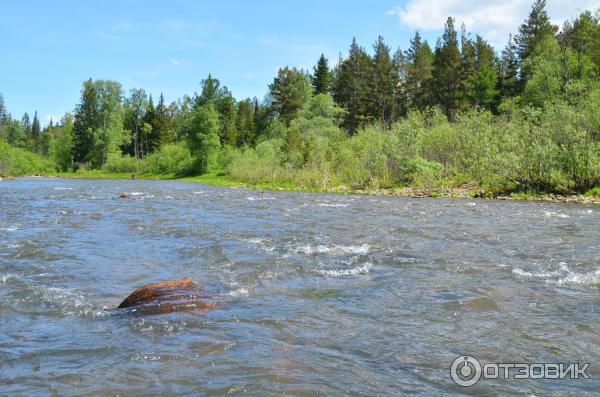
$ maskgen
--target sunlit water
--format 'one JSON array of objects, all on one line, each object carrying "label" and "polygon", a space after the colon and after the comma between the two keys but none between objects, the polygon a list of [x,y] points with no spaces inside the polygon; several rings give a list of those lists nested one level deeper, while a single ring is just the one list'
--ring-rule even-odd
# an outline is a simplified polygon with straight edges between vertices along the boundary
[{"label": "sunlit water", "polygon": [[[494,395],[586,395],[600,391],[600,207],[495,201],[464,201],[270,192],[217,188],[191,183],[156,181],[92,181],[49,179],[20,179],[0,182],[0,395],[299,395],[419,395],[461,394]],[[187,276],[203,284],[220,306],[204,314],[179,312],[145,317],[110,311],[138,285]],[[590,362],[589,380],[482,380],[470,389],[453,384],[449,370],[452,360],[466,353],[488,362]],[[131,199],[118,199],[120,193],[130,193]]]}]

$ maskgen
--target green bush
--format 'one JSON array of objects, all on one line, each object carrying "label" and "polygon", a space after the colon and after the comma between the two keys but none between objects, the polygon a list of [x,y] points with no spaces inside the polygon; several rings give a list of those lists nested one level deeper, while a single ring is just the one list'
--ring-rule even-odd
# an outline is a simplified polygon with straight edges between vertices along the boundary
[{"label": "green bush", "polygon": [[186,174],[188,170],[192,167],[193,160],[188,149],[180,144],[166,144],[157,151],[147,156],[144,161],[144,165],[146,170],[152,173],[161,174],[170,174],[181,175]]},{"label": "green bush", "polygon": [[122,155],[119,153],[110,153],[107,157],[107,162],[102,166],[102,170],[113,173],[138,173],[141,169],[140,162],[134,158],[128,155]]},{"label": "green bush", "polygon": [[232,153],[231,161],[228,168],[229,174],[235,178],[248,181],[252,183],[265,182],[272,182],[284,178],[286,173],[284,169],[280,164],[280,159],[281,147],[283,143],[281,139],[273,139],[259,143],[255,149],[251,148],[236,151]]},{"label": "green bush", "polygon": [[0,141],[0,176],[6,177],[11,176],[37,175],[49,173],[56,171],[54,164],[50,161],[26,150],[13,147],[2,141]]}]

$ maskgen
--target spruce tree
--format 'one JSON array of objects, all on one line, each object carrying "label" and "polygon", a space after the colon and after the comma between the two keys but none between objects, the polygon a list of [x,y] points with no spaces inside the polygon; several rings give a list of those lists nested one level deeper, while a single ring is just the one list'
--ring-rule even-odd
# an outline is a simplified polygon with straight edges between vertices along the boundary
[{"label": "spruce tree", "polygon": [[475,43],[471,39],[470,35],[466,30],[464,23],[461,28],[461,36],[460,40],[461,46],[460,84],[458,99],[459,97],[459,108],[466,106],[472,91],[472,78],[477,72]]},{"label": "spruce tree", "polygon": [[157,134],[159,138],[160,145],[162,145],[175,142],[176,137],[173,118],[169,106],[165,102],[163,93],[160,93],[159,101],[155,109],[155,115],[152,128],[157,131]]},{"label": "spruce tree", "polygon": [[31,127],[31,136],[35,139],[39,139],[39,138],[41,134],[41,128],[40,123],[38,117],[37,111],[35,111],[34,116]]},{"label": "spruce tree", "polygon": [[21,126],[26,136],[31,136],[32,132],[32,127],[30,118],[28,113],[26,112],[25,112],[22,117],[21,122]]},{"label": "spruce tree", "polygon": [[354,37],[349,52],[348,57],[340,61],[337,66],[332,86],[333,97],[338,104],[345,108],[346,112],[345,118],[343,124],[344,128],[351,134],[355,132],[361,124],[368,120],[368,107],[370,100],[369,96],[370,94],[369,84],[373,74],[373,67],[371,59],[364,49],[358,46]]},{"label": "spruce tree", "polygon": [[455,121],[459,103],[460,85],[461,56],[458,44],[457,32],[454,27],[454,19],[449,17],[446,23],[443,35],[436,48],[434,60],[434,84],[438,101],[450,121]]},{"label": "spruce tree", "polygon": [[502,98],[509,98],[518,94],[518,81],[519,65],[514,42],[511,35],[506,46],[502,52],[499,64],[499,74],[498,85]]},{"label": "spruce tree", "polygon": [[2,127],[8,124],[9,120],[9,116],[6,108],[4,98],[1,92],[0,94],[0,127]]},{"label": "spruce tree", "polygon": [[413,107],[422,110],[433,104],[432,81],[432,76],[433,54],[426,40],[422,43],[420,33],[417,31],[413,39],[411,39],[409,48],[406,53],[407,70],[406,71],[406,88],[409,104]]},{"label": "spruce tree", "polygon": [[94,132],[97,128],[98,124],[98,95],[91,79],[83,83],[83,86],[80,102],[76,107],[74,117],[75,121],[73,126],[74,138],[73,158],[75,162],[82,163],[86,161],[94,143]]},{"label": "spruce tree", "polygon": [[237,129],[237,146],[240,147],[251,143],[254,139],[254,132],[255,128],[254,123],[254,111],[252,101],[249,97],[247,99],[238,103],[236,123]]},{"label": "spruce tree", "polygon": [[158,149],[161,143],[161,133],[160,129],[157,124],[157,115],[156,108],[154,107],[152,95],[150,93],[144,117],[144,122],[147,126],[146,152],[151,153]]},{"label": "spruce tree", "polygon": [[391,119],[392,123],[396,121],[401,117],[405,117],[407,113],[408,102],[407,91],[407,83],[408,65],[406,57],[403,51],[399,47],[394,54],[392,61],[394,66],[395,80],[396,80],[393,95]]},{"label": "spruce tree", "polygon": [[233,146],[236,144],[237,137],[236,118],[236,101],[227,89],[225,94],[218,103],[218,110],[220,118],[221,129],[219,135],[221,144]]},{"label": "spruce tree", "polygon": [[209,74],[207,78],[201,81],[201,91],[200,95],[196,95],[194,102],[196,106],[201,106],[211,102],[218,106],[218,102],[223,98],[224,92],[220,85],[220,81]]},{"label": "spruce tree", "polygon": [[518,57],[520,68],[520,79],[519,83],[521,88],[525,87],[526,82],[533,72],[526,61],[533,53],[538,44],[548,35],[555,35],[559,27],[552,24],[545,8],[546,4],[546,0],[535,0],[527,19],[519,28],[519,32],[515,37],[516,50]]},{"label": "spruce tree", "polygon": [[377,41],[373,46],[374,51],[373,62],[373,71],[369,97],[371,98],[370,115],[375,119],[379,119],[382,123],[391,122],[391,117],[394,94],[398,81],[395,69],[390,53],[390,49],[385,43],[383,37],[379,36]]},{"label": "spruce tree", "polygon": [[317,64],[314,68],[314,72],[311,81],[312,79],[313,92],[315,95],[329,92],[332,76],[331,72],[328,65],[328,61],[322,53]]},{"label": "spruce tree", "polygon": [[279,70],[272,84],[269,85],[270,94],[272,98],[272,108],[281,118],[288,125],[298,114],[310,97],[312,89],[308,78],[304,72],[295,68],[286,67]]}]

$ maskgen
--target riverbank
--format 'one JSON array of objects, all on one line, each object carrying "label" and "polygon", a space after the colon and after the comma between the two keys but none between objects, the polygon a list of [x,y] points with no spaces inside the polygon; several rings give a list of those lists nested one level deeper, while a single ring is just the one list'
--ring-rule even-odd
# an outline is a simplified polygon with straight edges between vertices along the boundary
[{"label": "riverbank", "polygon": [[[345,186],[322,188],[311,186],[305,186],[285,181],[279,181],[250,183],[233,178],[221,172],[213,171],[202,175],[181,177],[174,174],[161,174],[143,173],[135,174],[135,178],[141,180],[173,180],[203,183],[218,187],[243,188],[270,191],[313,192],[345,194],[378,195],[420,198],[470,199],[474,198],[483,199],[508,200],[554,202],[588,204],[600,205],[600,188],[592,189],[585,194],[563,195],[535,192],[522,192],[496,195],[488,194],[471,183],[455,188],[447,188],[427,189],[407,187],[372,189],[355,189]],[[74,179],[132,179],[132,173],[111,173],[97,170],[72,173],[54,173],[46,176]]]}]

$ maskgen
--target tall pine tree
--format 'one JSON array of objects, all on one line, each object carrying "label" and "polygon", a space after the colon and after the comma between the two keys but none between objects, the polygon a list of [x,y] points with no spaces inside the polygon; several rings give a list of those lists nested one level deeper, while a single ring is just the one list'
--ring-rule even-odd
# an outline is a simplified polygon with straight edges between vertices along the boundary
[{"label": "tall pine tree", "polygon": [[379,36],[377,41],[373,46],[374,51],[373,62],[373,72],[370,87],[371,94],[370,95],[371,101],[370,114],[374,119],[378,119],[381,123],[387,123],[391,122],[392,110],[395,90],[398,82],[396,71],[390,53],[390,48],[386,45],[382,36]]},{"label": "tall pine tree", "polygon": [[329,92],[332,77],[331,72],[328,65],[328,61],[322,53],[315,67],[313,75],[311,79],[312,80],[313,92],[315,95]]},{"label": "tall pine tree", "polygon": [[498,86],[502,98],[509,98],[518,95],[518,82],[519,64],[516,52],[516,48],[511,34],[506,47],[503,49],[498,67],[499,71]]},{"label": "tall pine tree", "polygon": [[437,99],[450,121],[455,121],[457,111],[459,106],[460,88],[460,84],[461,56],[458,44],[457,33],[454,26],[454,19],[449,17],[445,25],[444,32],[441,41],[439,41],[435,51],[433,76]]},{"label": "tall pine tree", "polygon": [[9,114],[8,114],[5,103],[2,93],[0,93],[0,127],[3,127],[7,125],[10,120]]},{"label": "tall pine tree", "polygon": [[254,112],[252,100],[248,98],[238,103],[236,124],[237,128],[237,146],[240,147],[252,143],[254,139],[255,130],[254,119]]},{"label": "tall pine tree", "polygon": [[407,70],[406,73],[406,90],[410,106],[422,110],[433,104],[432,80],[433,62],[433,54],[426,40],[422,41],[418,30],[414,37],[410,42],[410,46],[406,53]]},{"label": "tall pine tree", "polygon": [[25,112],[22,117],[21,122],[21,126],[26,136],[31,136],[32,132],[32,127],[30,118],[28,113],[26,112]]},{"label": "tall pine tree", "polygon": [[336,69],[332,87],[333,97],[337,103],[347,110],[346,112],[343,124],[344,128],[351,134],[355,132],[361,124],[368,120],[368,108],[370,101],[370,91],[369,82],[373,75],[373,67],[371,59],[364,49],[358,46],[355,37],[351,45],[347,59],[341,59]]},{"label": "tall pine tree", "polygon": [[39,120],[37,111],[35,111],[34,116],[31,127],[31,135],[34,140],[40,139],[39,138],[41,133],[41,129],[40,122]]},{"label": "tall pine tree", "polygon": [[80,163],[86,162],[94,144],[94,131],[98,125],[98,95],[95,87],[91,79],[83,83],[80,103],[76,106],[74,118],[75,118],[73,129],[74,135],[74,140],[73,157],[75,162]]},{"label": "tall pine tree", "polygon": [[520,67],[520,74],[519,85],[522,90],[533,71],[526,61],[533,53],[538,44],[548,35],[555,35],[559,27],[552,24],[545,8],[546,4],[546,0],[535,0],[527,19],[519,28],[519,32],[515,37],[516,50]]},{"label": "tall pine tree", "polygon": [[281,118],[285,123],[289,124],[293,119],[297,117],[299,112],[307,102],[310,97],[312,91],[309,79],[304,72],[295,68],[284,67],[280,69],[272,84],[269,85],[270,93],[272,100],[272,108]]}]

